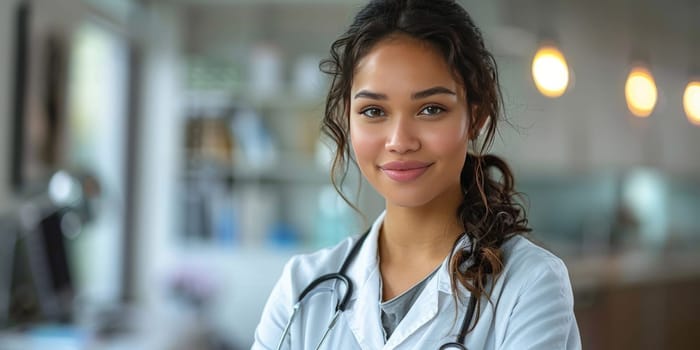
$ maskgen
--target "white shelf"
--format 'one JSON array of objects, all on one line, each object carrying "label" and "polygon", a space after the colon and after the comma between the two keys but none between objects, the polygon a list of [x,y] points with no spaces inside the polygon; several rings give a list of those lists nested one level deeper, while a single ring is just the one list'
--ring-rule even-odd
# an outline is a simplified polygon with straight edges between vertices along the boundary
[{"label": "white shelf", "polygon": [[186,110],[189,111],[186,115],[198,115],[201,113],[207,114],[207,112],[214,115],[228,112],[236,108],[250,108],[258,111],[271,110],[283,112],[287,111],[318,112],[319,114],[323,113],[325,96],[306,97],[295,94],[294,91],[288,90],[272,96],[261,96],[237,94],[233,92],[217,90],[193,90],[186,93]]},{"label": "white shelf", "polygon": [[331,185],[330,176],[327,170],[322,168],[310,157],[294,153],[284,153],[277,157],[277,161],[273,164],[265,165],[252,165],[241,162],[233,165],[229,168],[222,167],[203,169],[199,166],[193,165],[191,169],[186,170],[185,178],[190,179],[225,179],[234,183],[239,182],[249,183],[252,182],[275,183],[286,184],[290,183],[327,185]]}]

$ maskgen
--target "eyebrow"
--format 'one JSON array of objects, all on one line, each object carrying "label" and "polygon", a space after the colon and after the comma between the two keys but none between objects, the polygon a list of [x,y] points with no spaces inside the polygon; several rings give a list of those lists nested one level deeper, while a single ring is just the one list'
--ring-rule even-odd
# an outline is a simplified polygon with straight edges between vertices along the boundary
[{"label": "eyebrow", "polygon": [[[416,92],[412,94],[411,98],[415,100],[424,98],[439,94],[443,94],[456,95],[455,92],[445,87],[440,86],[436,86],[428,89]],[[365,90],[360,90],[354,97],[354,99],[361,98],[367,98],[377,100],[388,100],[387,94],[377,93]]]},{"label": "eyebrow", "polygon": [[436,86],[422,91],[417,92],[412,95],[412,99],[420,99],[428,97],[433,95],[442,94],[456,95],[456,93],[449,89],[445,87],[440,86]]}]

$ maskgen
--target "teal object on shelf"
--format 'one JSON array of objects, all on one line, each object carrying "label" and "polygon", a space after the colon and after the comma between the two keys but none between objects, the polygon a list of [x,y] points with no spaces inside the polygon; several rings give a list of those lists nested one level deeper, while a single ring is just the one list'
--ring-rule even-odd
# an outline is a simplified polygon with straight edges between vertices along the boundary
[{"label": "teal object on shelf", "polygon": [[295,228],[288,224],[283,222],[278,222],[272,226],[269,236],[269,241],[272,246],[279,247],[294,247],[299,246],[301,242],[300,237],[298,232]]}]

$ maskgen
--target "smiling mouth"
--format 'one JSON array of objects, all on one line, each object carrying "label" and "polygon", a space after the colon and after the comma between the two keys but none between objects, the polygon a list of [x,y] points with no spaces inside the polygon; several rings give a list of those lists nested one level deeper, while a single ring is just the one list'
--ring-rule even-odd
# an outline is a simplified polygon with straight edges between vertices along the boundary
[{"label": "smiling mouth", "polygon": [[391,162],[380,166],[380,170],[388,177],[397,182],[409,182],[415,180],[425,173],[432,164],[433,163],[415,162]]}]

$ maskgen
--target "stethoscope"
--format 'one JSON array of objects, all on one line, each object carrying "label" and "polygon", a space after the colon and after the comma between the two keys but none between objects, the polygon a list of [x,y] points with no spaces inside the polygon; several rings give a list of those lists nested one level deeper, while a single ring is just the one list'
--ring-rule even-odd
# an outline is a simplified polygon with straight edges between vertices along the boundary
[{"label": "stethoscope", "polygon": [[[346,272],[349,266],[355,258],[369,233],[369,230],[355,243],[338,272],[326,274],[319,277],[314,280],[302,291],[293,307],[292,313],[285,327],[278,345],[277,350],[281,349],[285,339],[289,333],[290,327],[299,310],[301,309],[301,305],[307,295],[315,289],[322,283],[331,280],[335,280],[341,283],[345,286],[345,294],[336,302],[335,312],[315,349],[319,349],[334,326],[340,314],[346,310],[348,303],[353,292],[353,284],[349,277],[347,277]],[[449,342],[440,346],[438,350],[447,350],[451,349],[468,350],[464,344],[469,325],[473,316],[477,299],[471,296],[467,311],[463,319],[460,330],[455,342]]]}]

